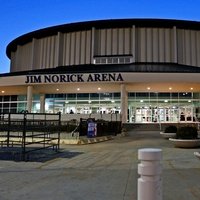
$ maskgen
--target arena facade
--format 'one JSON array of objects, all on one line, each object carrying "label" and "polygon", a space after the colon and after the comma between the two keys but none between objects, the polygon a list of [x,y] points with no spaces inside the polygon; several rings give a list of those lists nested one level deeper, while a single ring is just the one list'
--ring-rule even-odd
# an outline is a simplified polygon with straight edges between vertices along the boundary
[{"label": "arena facade", "polygon": [[6,52],[10,62],[10,73],[0,74],[0,113],[29,111],[28,112],[54,113],[61,112],[63,117],[70,118],[77,118],[91,116],[104,118],[112,116],[120,117],[123,123],[173,123],[198,121],[200,117],[200,22],[178,20],[156,19],[113,19],[66,24],[37,30],[18,37],[8,44]]}]

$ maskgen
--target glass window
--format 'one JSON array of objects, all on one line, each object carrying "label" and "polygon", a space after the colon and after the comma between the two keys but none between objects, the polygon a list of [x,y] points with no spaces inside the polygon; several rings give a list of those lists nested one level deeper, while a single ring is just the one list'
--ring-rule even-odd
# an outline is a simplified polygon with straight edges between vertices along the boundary
[{"label": "glass window", "polygon": [[10,100],[10,96],[4,96],[3,101],[5,102]]},{"label": "glass window", "polygon": [[149,97],[149,93],[136,93],[136,98],[148,98]]},{"label": "glass window", "polygon": [[154,92],[155,93],[150,93],[150,97],[156,99],[158,95],[158,93]]},{"label": "glass window", "polygon": [[158,98],[170,98],[170,93],[158,93]]},{"label": "glass window", "polygon": [[193,99],[199,99],[199,93],[193,93]]},{"label": "glass window", "polygon": [[120,98],[121,94],[120,96],[120,93],[113,93],[115,99],[116,98]]},{"label": "glass window", "polygon": [[11,97],[11,101],[17,101],[17,95],[12,95]]},{"label": "glass window", "polygon": [[187,98],[185,99],[190,98],[192,97],[192,93],[184,92],[183,93],[179,93],[179,98],[183,98],[181,99]]},{"label": "glass window", "polygon": [[178,93],[171,93],[171,97],[175,99],[176,98],[178,98]]},{"label": "glass window", "polygon": [[77,96],[78,99],[89,99],[89,94],[87,93],[78,93]]},{"label": "glass window", "polygon": [[90,96],[91,101],[93,99],[99,99],[99,95],[101,94],[98,93],[91,93]]},{"label": "glass window", "polygon": [[133,91],[132,93],[128,93],[128,97],[135,98],[135,93]]},{"label": "glass window", "polygon": [[67,99],[76,99],[76,94],[67,94]]},{"label": "glass window", "polygon": [[55,94],[54,97],[57,98],[66,98],[66,95],[64,94]]}]

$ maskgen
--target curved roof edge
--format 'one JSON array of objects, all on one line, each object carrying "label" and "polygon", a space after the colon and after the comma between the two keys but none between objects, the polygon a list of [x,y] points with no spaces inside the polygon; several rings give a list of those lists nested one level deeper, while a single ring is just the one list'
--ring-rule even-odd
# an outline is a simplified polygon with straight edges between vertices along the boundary
[{"label": "curved roof edge", "polygon": [[113,65],[101,65],[100,70],[99,68],[97,72],[96,65],[90,64],[91,65],[73,66],[59,66],[55,68],[34,70],[26,71],[14,72],[2,74],[0,74],[0,77],[14,76],[29,75],[50,74],[54,74],[73,73],[110,73],[112,72],[125,73],[200,73],[200,67],[196,67],[184,65],[182,65],[174,63],[136,63],[132,64],[128,64],[124,65],[119,64]]},{"label": "curved roof edge", "polygon": [[183,20],[167,19],[163,19],[139,18],[133,19],[135,18],[131,19],[114,19],[100,20],[90,21],[78,22],[49,27],[42,29],[37,30],[20,36],[9,43],[6,49],[6,54],[9,59],[11,55],[11,51],[15,51],[17,47],[17,45],[22,45],[32,40],[32,38],[41,38],[47,36],[56,35],[58,31],[59,32],[70,32],[74,31],[87,30],[93,28],[91,27],[100,28],[112,28],[119,27],[121,28],[130,26],[134,25],[137,27],[160,27],[167,28],[175,26],[178,28],[191,29],[200,30],[200,22],[196,21]]}]

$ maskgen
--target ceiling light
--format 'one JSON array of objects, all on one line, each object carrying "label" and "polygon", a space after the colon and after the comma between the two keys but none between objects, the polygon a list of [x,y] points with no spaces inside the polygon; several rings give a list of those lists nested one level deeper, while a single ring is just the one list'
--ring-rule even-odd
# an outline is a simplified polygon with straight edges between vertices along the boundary
[{"label": "ceiling light", "polygon": [[150,90],[150,87],[147,87],[147,90]]},{"label": "ceiling light", "polygon": [[81,90],[79,89],[81,88],[77,88],[77,91]]},{"label": "ceiling light", "polygon": [[5,91],[2,91],[0,92],[5,93]]},{"label": "ceiling light", "polygon": [[56,90],[57,91],[59,91],[58,87]]},{"label": "ceiling light", "polygon": [[98,89],[99,90],[101,90],[100,86]]},{"label": "ceiling light", "polygon": [[170,88],[169,86],[169,90],[172,90],[171,86]]},{"label": "ceiling light", "polygon": [[191,87],[190,90],[193,90],[193,87]]},{"label": "ceiling light", "polygon": [[140,100],[140,102],[145,102],[142,100]]}]

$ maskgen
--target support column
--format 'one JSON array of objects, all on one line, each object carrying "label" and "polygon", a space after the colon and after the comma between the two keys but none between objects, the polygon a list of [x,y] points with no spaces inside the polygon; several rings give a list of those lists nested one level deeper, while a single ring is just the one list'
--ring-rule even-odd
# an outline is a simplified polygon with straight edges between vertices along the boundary
[{"label": "support column", "polygon": [[125,84],[121,84],[121,115],[122,123],[126,123],[127,122],[127,118],[128,102],[128,98],[126,89],[126,85]]},{"label": "support column", "polygon": [[27,105],[26,110],[29,112],[31,112],[32,106],[32,102],[33,90],[33,86],[28,86],[27,89]]},{"label": "support column", "polygon": [[45,96],[46,95],[42,94],[40,96],[40,113],[45,113]]}]

